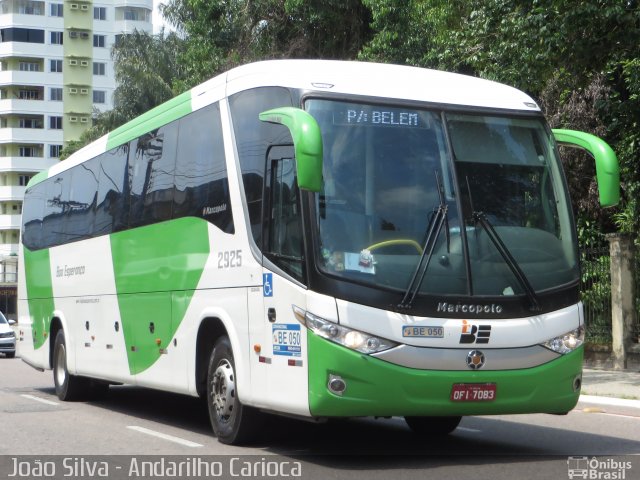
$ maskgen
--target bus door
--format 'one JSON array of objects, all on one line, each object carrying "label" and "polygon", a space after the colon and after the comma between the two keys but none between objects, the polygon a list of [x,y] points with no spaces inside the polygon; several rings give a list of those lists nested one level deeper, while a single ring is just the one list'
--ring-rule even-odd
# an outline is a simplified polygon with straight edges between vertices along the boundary
[{"label": "bus door", "polygon": [[262,334],[261,359],[266,365],[266,390],[270,406],[288,412],[308,415],[306,347],[306,331],[293,315],[293,305],[305,308],[303,245],[299,190],[297,186],[295,162],[293,146],[272,146],[268,152],[265,180],[263,247],[263,314],[258,327]]}]

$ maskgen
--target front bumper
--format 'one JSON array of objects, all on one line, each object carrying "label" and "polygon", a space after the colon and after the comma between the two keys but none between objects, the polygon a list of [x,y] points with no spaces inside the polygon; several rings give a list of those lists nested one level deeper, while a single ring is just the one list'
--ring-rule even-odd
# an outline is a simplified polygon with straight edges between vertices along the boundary
[{"label": "front bumper", "polygon": [[16,349],[16,341],[15,337],[7,337],[5,338],[0,338],[0,353],[15,353]]},{"label": "front bumper", "polygon": [[[449,371],[416,369],[400,366],[339,346],[308,331],[309,371],[309,401],[311,414],[318,417],[369,416],[422,416],[485,415],[531,413],[566,413],[576,406],[580,392],[574,390],[574,380],[582,373],[583,348],[534,368],[498,371],[481,371],[461,370]],[[458,383],[496,383],[496,399],[489,402],[455,402],[450,399],[452,387]],[[339,375],[346,383],[346,389],[341,396],[331,393],[327,387],[329,375]],[[484,349],[488,356],[492,349]]]}]

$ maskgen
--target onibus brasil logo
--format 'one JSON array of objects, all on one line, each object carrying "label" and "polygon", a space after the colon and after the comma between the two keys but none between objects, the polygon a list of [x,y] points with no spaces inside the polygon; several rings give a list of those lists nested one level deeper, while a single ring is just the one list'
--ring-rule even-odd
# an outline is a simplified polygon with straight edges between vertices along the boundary
[{"label": "onibus brasil logo", "polygon": [[571,480],[575,478],[606,480],[625,480],[627,470],[631,470],[632,466],[631,462],[627,461],[622,461],[614,459],[608,459],[602,460],[595,457],[590,458],[586,456],[571,456],[567,458],[568,476]]}]

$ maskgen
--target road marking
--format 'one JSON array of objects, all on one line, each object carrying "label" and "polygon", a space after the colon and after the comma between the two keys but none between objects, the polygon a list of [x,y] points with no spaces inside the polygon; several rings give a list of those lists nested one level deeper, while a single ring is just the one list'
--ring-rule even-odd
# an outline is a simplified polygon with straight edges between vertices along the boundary
[{"label": "road marking", "polygon": [[143,427],[135,426],[127,426],[127,428],[133,430],[149,435],[186,446],[191,447],[203,447],[203,445],[178,437],[154,431]]},{"label": "road marking", "polygon": [[482,431],[478,429],[469,428],[465,427],[459,427],[455,429],[457,430],[455,431],[462,431],[474,433],[478,433]]},{"label": "road marking", "polygon": [[21,394],[22,397],[40,402],[49,405],[57,406],[59,403],[44,399],[32,395],[26,394]]},{"label": "road marking", "polygon": [[598,396],[586,395],[581,395],[579,398],[579,402],[582,402],[591,404],[604,405],[634,408],[640,409],[640,400],[621,399],[619,398]]}]

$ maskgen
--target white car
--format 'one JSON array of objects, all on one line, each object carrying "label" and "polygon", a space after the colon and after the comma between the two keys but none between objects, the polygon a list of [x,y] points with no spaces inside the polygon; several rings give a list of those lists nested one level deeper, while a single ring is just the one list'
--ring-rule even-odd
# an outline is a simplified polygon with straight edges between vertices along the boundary
[{"label": "white car", "polygon": [[7,320],[1,312],[0,315],[0,353],[4,353],[7,358],[14,358],[16,351],[16,338],[15,333],[11,327],[16,322],[13,320]]}]

